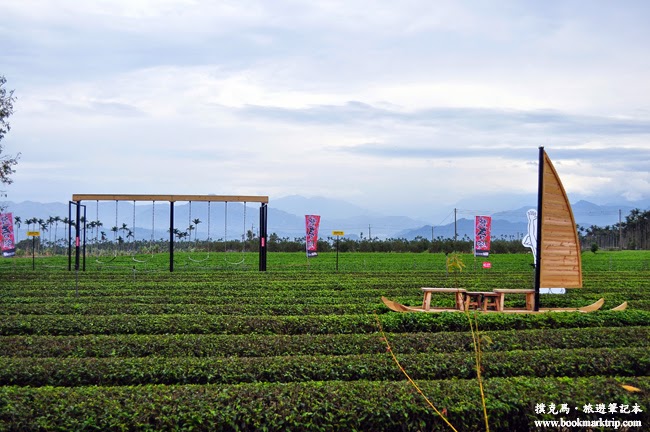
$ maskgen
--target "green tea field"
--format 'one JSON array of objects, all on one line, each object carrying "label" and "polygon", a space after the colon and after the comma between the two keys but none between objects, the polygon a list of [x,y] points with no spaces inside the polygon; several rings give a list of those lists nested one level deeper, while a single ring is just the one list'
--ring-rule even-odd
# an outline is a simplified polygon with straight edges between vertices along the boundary
[{"label": "green tea field", "polygon": [[[383,305],[381,295],[408,305],[422,304],[421,287],[458,287],[476,290],[531,287],[533,274],[530,255],[492,255],[490,269],[485,269],[470,254],[463,257],[466,268],[461,272],[447,271],[444,254],[323,253],[307,262],[304,254],[274,253],[268,255],[268,272],[257,271],[257,255],[214,254],[200,261],[178,254],[174,272],[168,272],[168,254],[135,260],[130,255],[106,262],[88,258],[85,271],[68,271],[67,257],[5,259],[0,262],[0,431],[60,430],[351,431],[454,431],[603,430],[649,430],[650,422],[650,251],[584,253],[583,259],[584,288],[541,298],[544,307],[581,307],[604,297],[603,309],[591,313],[565,312],[530,314],[478,313],[395,313]],[[434,295],[432,305],[453,306],[452,295]],[[508,306],[521,306],[525,299],[512,298]],[[608,310],[627,301],[626,311]],[[595,422],[582,427],[578,420]]]}]

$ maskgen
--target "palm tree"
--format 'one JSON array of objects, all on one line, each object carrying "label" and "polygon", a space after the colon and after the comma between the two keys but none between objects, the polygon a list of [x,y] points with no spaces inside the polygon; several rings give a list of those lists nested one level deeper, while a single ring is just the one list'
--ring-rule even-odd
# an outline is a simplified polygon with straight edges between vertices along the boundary
[{"label": "palm tree", "polygon": [[48,242],[51,246],[52,244],[52,232],[51,228],[54,223],[54,218],[51,216],[49,216],[45,222],[49,229],[49,233]]},{"label": "palm tree", "polygon": [[95,230],[94,235],[95,233],[95,240],[97,240],[97,235],[99,231],[99,227],[100,229],[103,225],[103,223],[101,221],[97,220],[95,221],[94,222],[94,226]]},{"label": "palm tree", "polygon": [[[125,236],[126,237],[129,231],[130,231],[127,224],[126,223],[122,223],[122,225],[119,229],[119,230],[124,232]],[[126,238],[122,238],[122,236],[119,236],[118,241],[118,243],[123,244],[126,240]]]},{"label": "palm tree", "polygon": [[[88,229],[89,227],[91,231],[91,233],[95,233],[94,232],[96,225],[96,221],[90,221],[87,225]],[[93,235],[92,237],[94,237]]]},{"label": "palm tree", "polygon": [[[198,218],[194,219],[193,218],[192,222],[196,228],[199,224],[203,222]],[[195,234],[195,242],[197,239],[198,229],[197,231],[196,229]]]},{"label": "palm tree", "polygon": [[[48,231],[47,226],[47,222],[41,218],[37,219],[35,217],[35,223],[39,226],[41,231],[44,232]],[[39,240],[39,254],[40,252],[41,243]]]},{"label": "palm tree", "polygon": [[17,226],[17,228],[20,228],[22,222],[21,217],[17,216],[14,217],[14,222]]},{"label": "palm tree", "polygon": [[61,221],[64,225],[65,228],[63,229],[65,230],[67,229],[69,233],[70,221],[68,217],[63,217],[61,220]]},{"label": "palm tree", "polygon": [[61,217],[57,216],[56,215],[53,219],[54,224],[55,228],[54,233],[54,243],[56,246],[57,242],[57,236],[58,224],[61,220]]},{"label": "palm tree", "polygon": [[187,232],[183,232],[178,229],[179,228],[174,228],[173,232],[179,241],[187,236],[188,234]]},{"label": "palm tree", "polygon": [[36,222],[39,226],[42,232],[48,231],[47,222],[41,218],[40,218],[36,220]]},{"label": "palm tree", "polygon": [[635,250],[638,246],[637,240],[639,236],[641,217],[642,214],[640,209],[636,208],[631,210],[625,221],[623,231],[625,235],[626,239],[627,246]]},{"label": "palm tree", "polygon": [[119,228],[117,226],[113,226],[111,229],[114,235],[114,242],[117,242],[117,235]]},{"label": "palm tree", "polygon": [[36,219],[34,218],[30,218],[25,220],[25,224],[26,222],[28,226],[28,231],[31,231],[31,225],[36,222]]}]

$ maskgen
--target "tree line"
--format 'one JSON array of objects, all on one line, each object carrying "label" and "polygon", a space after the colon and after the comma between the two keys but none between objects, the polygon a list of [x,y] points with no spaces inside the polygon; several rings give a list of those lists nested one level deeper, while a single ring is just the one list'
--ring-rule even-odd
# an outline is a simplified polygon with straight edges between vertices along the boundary
[{"label": "tree line", "polygon": [[625,220],[615,224],[602,227],[594,225],[587,227],[578,226],[578,231],[581,241],[581,245],[583,249],[611,249],[646,250],[650,249],[650,210],[643,211],[637,208],[630,211]]},{"label": "tree line", "polygon": [[[337,249],[341,252],[415,252],[446,253],[455,252],[472,253],[474,240],[466,235],[460,239],[444,238],[429,239],[419,236],[413,239],[397,238],[362,238],[358,239],[346,237],[339,238],[327,237],[319,239],[317,247],[319,252],[329,252]],[[589,227],[577,226],[582,249],[595,251],[599,249],[650,249],[650,210],[633,209],[621,223],[603,227],[593,225]],[[86,237],[88,247],[97,251],[114,251],[140,253],[161,252],[167,250],[166,244],[170,238],[152,239],[146,240],[135,240],[134,229],[125,223],[106,229],[100,221],[86,221]],[[197,239],[197,230],[202,221],[194,218],[186,229],[174,228],[173,234],[180,247],[200,251],[242,251],[257,252],[259,247],[259,241],[255,232],[249,230],[237,239]],[[57,235],[61,226],[67,227],[73,223],[66,217],[53,216],[46,218],[29,218],[24,220],[17,215],[14,219],[16,226],[27,225],[28,230],[36,229],[42,232],[37,244],[41,251],[52,254],[63,253],[67,248],[67,235],[61,237]],[[268,252],[299,252],[305,250],[305,237],[282,237],[272,232],[267,241]],[[493,238],[491,244],[491,253],[524,253],[529,250],[518,239],[504,237]],[[20,249],[31,248],[31,240],[25,240],[16,246]]]}]

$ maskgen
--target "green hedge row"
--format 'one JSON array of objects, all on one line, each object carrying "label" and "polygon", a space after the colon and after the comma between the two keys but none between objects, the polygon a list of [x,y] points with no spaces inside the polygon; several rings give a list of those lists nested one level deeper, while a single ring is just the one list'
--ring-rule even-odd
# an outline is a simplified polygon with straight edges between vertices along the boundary
[{"label": "green hedge row", "polygon": [[[180,276],[163,280],[149,279],[149,276],[114,275],[109,278],[103,278],[98,273],[81,274],[78,286],[81,291],[92,291],[108,287],[118,293],[127,292],[134,283],[141,285],[146,292],[160,290],[178,293],[186,292],[207,293],[213,291],[234,294],[240,291],[278,290],[299,291],[330,289],[346,290],[363,289],[374,289],[388,286],[400,289],[410,287],[427,286],[426,282],[454,282],[443,276],[425,277],[421,274],[390,274],[386,277],[379,278],[370,273],[356,274],[346,274],[340,273],[336,276],[314,275],[293,272],[289,277],[274,272],[268,273],[262,276],[248,273],[243,277],[233,277],[220,271],[212,273],[211,280],[196,281],[192,274],[184,273]],[[9,278],[6,287],[10,292],[25,292],[38,295],[38,289],[47,288],[53,293],[63,292],[76,286],[76,281],[73,274],[63,278],[38,280],[29,280],[17,278],[13,284]]]},{"label": "green hedge row", "polygon": [[[148,296],[136,295],[124,297],[111,296],[98,298],[85,296],[75,297],[6,297],[0,301],[0,315],[30,314],[44,315],[93,314],[107,315],[123,313],[132,314],[206,313],[211,314],[239,314],[252,315],[262,313],[287,315],[300,314],[318,314],[369,313],[386,310],[375,291],[371,296],[337,296],[320,292],[313,292],[308,296],[302,294],[287,304],[287,293],[279,293],[260,295],[220,296],[181,295],[173,296]],[[580,296],[542,296],[542,307],[573,307],[587,305],[601,298],[601,294],[587,294]],[[642,293],[613,295],[607,295],[604,310],[616,306],[624,301],[629,301],[630,307],[646,310],[650,299],[650,290],[648,294]],[[393,298],[407,304],[420,306],[422,298],[418,290],[410,290],[409,295],[394,295]],[[440,307],[454,307],[455,301],[453,295],[435,295],[432,300],[432,305]],[[506,307],[525,307],[525,299],[523,295],[506,297]]]},{"label": "green hedge row", "polygon": [[[46,316],[36,315],[0,316],[0,335],[72,335],[95,334],[329,334],[372,333],[377,331],[376,317],[368,314],[358,315],[345,315],[276,316],[174,315],[88,315]],[[569,312],[530,314],[475,314],[480,330],[496,330],[550,328],[650,326],[650,312],[629,310],[622,312],[607,311],[588,313]],[[448,313],[387,313],[378,316],[385,331],[400,333],[454,331],[469,331],[468,317],[464,313],[452,312]]]},{"label": "green hedge row", "polygon": [[[281,306],[287,304],[287,293],[273,293],[266,295],[262,294],[243,296],[203,295],[167,294],[160,292],[151,296],[142,296],[135,288],[131,296],[114,296],[109,293],[100,297],[94,296],[75,295],[72,289],[66,296],[50,297],[44,296],[34,297],[19,296],[0,298],[0,304],[4,306],[25,305],[39,305],[47,303],[58,305],[80,305],[100,303],[119,305],[142,304],[185,304],[208,305],[230,305],[263,304],[271,306]],[[321,293],[313,292],[311,296],[291,297],[291,304],[298,305],[330,305],[334,303],[348,303],[352,300],[358,304],[360,299],[351,298],[345,299],[340,299],[329,295],[321,297]],[[381,304],[380,295],[376,294],[371,298],[364,298],[364,302],[375,304]],[[417,301],[418,297],[413,296],[412,300]]]},{"label": "green hedge row", "polygon": [[[432,410],[407,382],[373,381],[342,382],[332,381],[281,384],[263,383],[232,385],[146,385],[142,386],[32,387],[0,386],[0,430],[101,430],[106,431],[129,430],[140,431],[169,430],[242,431],[417,431],[450,431],[449,427]],[[536,430],[534,420],[559,419],[559,415],[537,414],[535,408],[539,403],[569,404],[570,414],[561,416],[566,420],[612,418],[598,414],[585,414],[580,411],[585,404],[614,403],[641,407],[641,414],[616,414],[617,419],[641,421],[644,426],[650,422],[648,394],[650,378],[612,378],[600,377],[578,378],[540,378],[516,377],[485,380],[485,390],[490,430],[494,432]],[[483,412],[476,380],[420,381],[422,390],[438,409],[446,412],[450,421],[458,431],[484,431]],[[622,388],[622,383],[642,388],[644,393],[630,393]]]},{"label": "green hedge row", "polygon": [[[284,295],[276,295],[271,297],[240,298],[218,297],[199,298],[195,296],[146,298],[142,297],[103,298],[99,300],[86,297],[76,298],[37,298],[17,298],[0,306],[0,315],[66,315],[79,314],[83,315],[148,314],[201,314],[224,315],[335,315],[350,314],[385,313],[389,311],[375,296],[371,298],[334,298],[325,295],[321,297],[302,297],[288,304]],[[554,296],[542,298],[542,307],[572,307],[589,304],[595,301],[600,297],[564,298]],[[439,296],[432,301],[433,306],[454,308],[455,302],[452,296]],[[630,309],[650,310],[650,300],[635,300],[628,298]],[[506,307],[525,308],[525,301],[522,295],[520,299],[515,298],[506,300]],[[611,308],[623,302],[623,297],[607,296],[604,308]],[[397,297],[406,304],[420,305],[421,297]]]},{"label": "green hedge row", "polygon": [[[166,384],[234,384],[246,382],[263,382],[387,380],[399,381],[405,378],[388,353],[380,354],[341,356],[226,357],[151,357],[129,358],[18,358],[0,357],[0,385],[57,386]],[[499,377],[530,376],[546,377],[551,376],[642,376],[650,372],[650,351],[646,347],[638,348],[513,351],[482,353],[482,369],[484,378]],[[476,376],[474,353],[428,353],[424,354],[399,354],[399,361],[413,379],[433,380],[440,379],[470,379]]]},{"label": "green hedge row", "polygon": [[217,303],[240,302],[251,299],[277,299],[283,296],[295,296],[308,296],[328,297],[338,299],[375,299],[382,295],[407,295],[422,296],[418,285],[401,288],[359,288],[311,287],[307,286],[300,289],[288,289],[284,287],[240,287],[230,290],[224,290],[220,288],[214,288],[198,290],[185,288],[180,283],[175,289],[153,288],[118,288],[109,284],[89,289],[81,286],[76,291],[74,283],[64,289],[54,291],[45,289],[5,291],[1,298],[3,303],[11,303],[20,298],[39,298],[43,299],[67,297],[74,298],[102,299],[106,297],[138,297],[165,296],[202,297],[211,296],[222,300]]},{"label": "green hedge row", "polygon": [[[258,357],[300,355],[345,355],[382,353],[386,351],[386,344],[377,333],[368,334],[282,335],[202,335],[198,334],[144,335],[24,336],[0,336],[0,353],[7,357],[121,357],[167,356],[214,357],[225,356]],[[482,351],[503,351],[540,349],[615,348],[628,346],[637,348],[650,346],[650,327],[594,327],[586,328],[515,330],[481,332],[483,340]],[[450,332],[424,333],[390,333],[386,335],[394,352],[408,354],[427,353],[473,352],[472,338],[469,332]]]},{"label": "green hedge row", "polygon": [[[328,290],[335,292],[371,291],[406,292],[418,289],[423,286],[454,287],[476,290],[491,290],[495,288],[532,288],[531,280],[527,278],[523,281],[515,275],[502,274],[499,278],[491,282],[482,279],[468,278],[454,281],[451,277],[441,276],[430,278],[423,278],[417,273],[364,283],[368,275],[356,275],[356,280],[335,280],[313,281],[296,274],[291,282],[273,277],[263,280],[238,280],[230,281],[217,272],[214,277],[225,282],[220,284],[210,283],[189,283],[182,279],[175,281],[160,283],[126,277],[123,282],[118,279],[100,280],[91,279],[80,281],[78,287],[73,277],[62,281],[32,281],[16,280],[15,284],[8,280],[3,286],[4,291],[0,297],[21,295],[38,297],[43,295],[60,296],[78,288],[79,294],[97,296],[99,291],[108,291],[117,296],[128,295],[133,292],[130,288],[134,283],[142,286],[143,292],[147,295],[155,295],[157,291],[177,295],[192,293],[199,295],[209,295],[215,293],[227,295],[235,295],[248,292],[296,292],[307,293],[311,291]],[[642,274],[632,278],[615,274],[607,279],[591,279],[586,276],[585,288],[570,290],[577,293],[586,292],[605,295],[629,292],[636,287],[644,285],[649,275]]]},{"label": "green hedge row", "polygon": [[[185,273],[177,274],[133,274],[127,271],[119,273],[83,272],[79,274],[79,290],[94,290],[107,287],[117,291],[126,291],[135,282],[146,291],[161,289],[174,292],[191,291],[199,292],[216,291],[235,293],[240,290],[259,290],[268,289],[275,290],[306,291],[312,289],[337,289],[341,290],[390,288],[403,289],[424,286],[434,286],[447,287],[456,284],[460,287],[469,287],[484,286],[489,288],[500,287],[524,287],[531,286],[533,273],[512,271],[490,274],[485,273],[480,275],[469,273],[450,275],[443,271],[412,270],[414,271],[377,273],[372,271],[331,273],[295,271],[272,271],[261,274],[253,272],[237,273],[217,271],[206,274]],[[55,292],[60,292],[76,285],[75,273],[58,273],[38,272],[33,275],[22,273],[6,277],[6,288],[11,291],[37,292],[41,287]]]},{"label": "green hedge row", "polygon": [[[13,287],[5,285],[0,295],[0,303],[12,302],[17,298],[42,298],[83,297],[94,298],[138,296],[142,297],[161,296],[186,297],[226,296],[230,298],[247,297],[271,297],[284,294],[304,295],[325,294],[344,298],[353,297],[370,297],[378,295],[396,296],[394,295],[421,296],[420,287],[426,286],[447,287],[457,287],[472,290],[481,290],[490,291],[496,288],[532,288],[531,284],[514,281],[487,285],[479,281],[468,281],[464,284],[457,284],[451,280],[416,280],[412,277],[399,281],[383,281],[377,285],[372,283],[357,286],[347,283],[332,282],[325,284],[314,284],[297,277],[294,285],[283,285],[281,281],[269,279],[265,284],[247,284],[243,282],[230,286],[216,286],[206,285],[201,287],[179,281],[174,284],[151,285],[147,283],[137,290],[131,287],[142,284],[133,280],[123,283],[111,281],[75,285],[73,280],[53,286],[49,284],[34,286],[22,282]],[[545,296],[547,297],[594,298],[605,297],[639,299],[648,298],[648,292],[644,290],[637,290],[633,288],[644,285],[645,280],[637,280],[633,285],[628,281],[620,285],[600,285],[570,290],[566,296]]]},{"label": "green hedge row", "polygon": [[184,314],[241,315],[320,315],[367,314],[383,308],[378,304],[373,304],[368,302],[343,304],[337,303],[315,305],[303,304],[282,304],[279,300],[271,304],[266,304],[258,302],[230,304],[192,304],[190,300],[182,304],[162,303],[152,304],[95,302],[91,303],[73,302],[69,300],[65,303],[58,302],[46,303],[16,304],[5,304],[0,309],[0,315],[70,315],[74,314],[89,315],[108,315],[127,314],[131,315]]}]

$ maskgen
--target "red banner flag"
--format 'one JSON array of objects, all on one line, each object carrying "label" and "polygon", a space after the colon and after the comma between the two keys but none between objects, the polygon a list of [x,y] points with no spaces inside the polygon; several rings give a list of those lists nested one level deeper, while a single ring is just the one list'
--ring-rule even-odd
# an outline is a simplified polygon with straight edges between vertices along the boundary
[{"label": "red banner flag", "polygon": [[307,257],[313,257],[317,256],[317,249],[318,233],[320,221],[320,215],[305,215],[306,235],[306,249]]},{"label": "red banner flag", "polygon": [[475,219],[475,241],[474,239],[475,256],[482,256],[486,257],[489,255],[491,238],[491,216],[476,216]]},{"label": "red banner flag", "polygon": [[4,257],[11,257],[15,256],[15,247],[13,225],[13,217],[12,213],[5,213],[0,215],[0,241],[2,253]]}]

